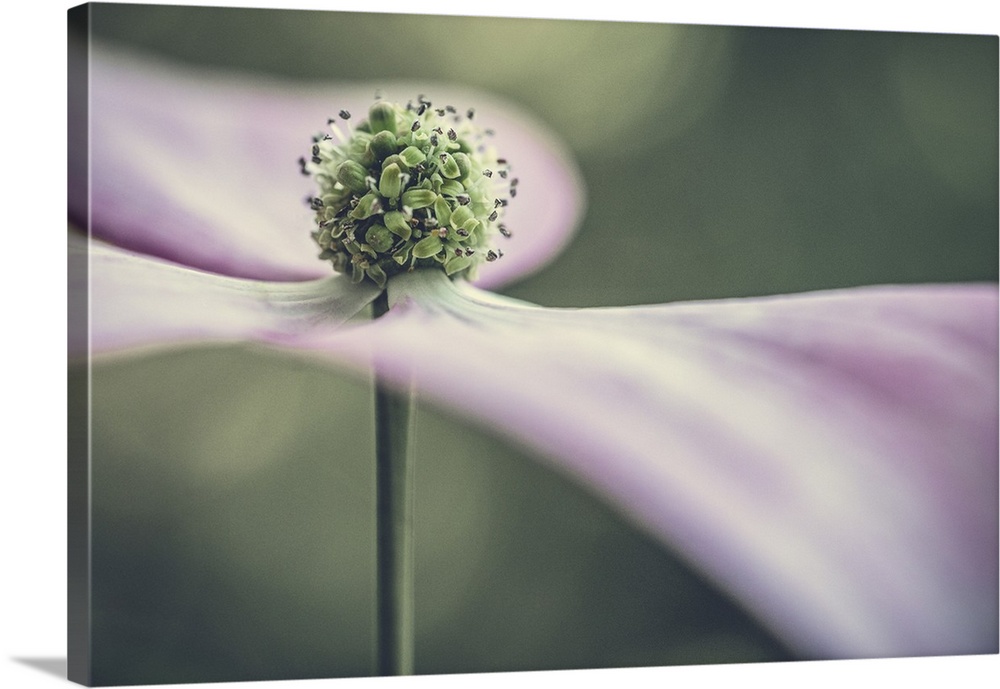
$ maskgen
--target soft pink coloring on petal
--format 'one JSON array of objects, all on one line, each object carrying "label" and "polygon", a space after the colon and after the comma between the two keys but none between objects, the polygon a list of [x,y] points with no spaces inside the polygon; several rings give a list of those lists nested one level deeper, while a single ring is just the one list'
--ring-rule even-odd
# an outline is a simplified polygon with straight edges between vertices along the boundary
[{"label": "soft pink coloring on petal", "polygon": [[[330,275],[330,265],[315,258],[319,251],[310,237],[315,221],[304,200],[314,191],[314,182],[300,174],[297,159],[309,153],[313,134],[329,132],[326,120],[345,108],[352,114],[351,125],[365,118],[376,89],[404,101],[421,92],[464,108],[475,104],[477,122],[496,131],[496,146],[511,162],[521,185],[506,217],[515,237],[503,241],[504,259],[482,269],[480,284],[493,285],[514,279],[543,265],[562,249],[580,217],[582,198],[578,173],[548,131],[489,97],[430,84],[374,84],[362,87],[331,83],[284,85],[251,77],[169,67],[134,55],[113,53],[93,47],[90,62],[91,235],[122,247],[222,275],[269,280],[304,280]],[[71,160],[70,211],[82,225],[86,223],[87,181],[82,150]]]},{"label": "soft pink coloring on petal", "polygon": [[94,241],[70,234],[70,291],[90,294],[89,351],[87,324],[81,317],[87,312],[74,313],[77,319],[70,324],[70,355],[102,354],[168,345],[255,341],[279,342],[284,338],[322,324],[326,328],[338,326],[362,310],[380,291],[372,284],[353,285],[346,276],[337,275],[306,282],[266,282],[215,275],[129,252]]},{"label": "soft pink coloring on petal", "polygon": [[467,287],[458,293],[445,281],[417,273],[389,283],[399,303],[380,321],[326,337],[310,336],[298,343],[324,357],[375,365],[382,376],[402,383],[411,380],[422,395],[536,448],[615,503],[709,574],[802,653],[817,658],[997,652],[997,290],[995,286],[880,287],[780,297],[617,309],[556,310],[517,305]]}]

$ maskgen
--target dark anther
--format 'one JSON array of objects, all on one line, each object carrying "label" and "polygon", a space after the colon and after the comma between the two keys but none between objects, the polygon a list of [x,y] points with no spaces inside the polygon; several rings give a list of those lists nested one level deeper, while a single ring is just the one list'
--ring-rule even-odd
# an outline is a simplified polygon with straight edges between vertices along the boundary
[{"label": "dark anther", "polygon": [[419,107],[416,112],[417,116],[422,116],[426,110],[427,105],[424,103],[422,101]]},{"label": "dark anther", "polygon": [[498,212],[497,211],[493,211],[489,217],[489,221],[492,222],[496,220],[498,216]]},{"label": "dark anther", "polygon": [[436,134],[432,134],[430,138],[430,141],[433,147],[438,145],[438,138]]},{"label": "dark anther", "polygon": [[442,153],[438,155],[440,156],[439,157],[442,162],[447,162],[449,155],[448,153]]},{"label": "dark anther", "polygon": [[345,110],[339,110],[339,115],[342,119],[346,120],[350,119],[351,115],[349,111]]},{"label": "dark anther", "polygon": [[320,151],[320,150],[319,146],[314,144],[312,148],[312,155],[314,156],[318,156]]},{"label": "dark anther", "polygon": [[434,132],[440,135],[444,133],[442,128],[439,126],[433,129]]},{"label": "dark anther", "polygon": [[314,155],[311,159],[313,163],[319,164],[322,162],[321,160],[318,156]]},{"label": "dark anther", "polygon": [[482,174],[488,178],[492,178],[493,172],[489,169],[484,169]]},{"label": "dark anther", "polygon": [[505,225],[501,223],[498,228],[500,233],[507,238],[511,238],[512,234]]},{"label": "dark anther", "polygon": [[465,254],[466,256],[470,256],[474,254],[475,253],[474,249],[470,248],[466,248],[465,250]]},{"label": "dark anther", "polygon": [[299,165],[301,174],[305,176],[309,176],[310,174],[306,168],[306,160],[304,157],[300,157],[298,160]]},{"label": "dark anther", "polygon": [[453,114],[457,111],[454,107],[450,105],[446,105],[445,108],[446,111]]},{"label": "dark anther", "polygon": [[498,259],[499,257],[497,253],[491,249],[487,252],[486,259],[488,262],[492,262]]},{"label": "dark anther", "polygon": [[445,110],[440,108],[436,109],[435,110],[435,111],[439,117],[444,117],[445,115]]},{"label": "dark anther", "polygon": [[474,117],[475,112],[474,108],[469,108],[467,112],[467,116],[470,120]]},{"label": "dark anther", "polygon": [[464,206],[470,204],[471,200],[470,196],[466,194],[460,194],[455,197],[459,204]]},{"label": "dark anther", "polygon": [[334,118],[328,118],[327,123],[329,125],[330,125],[334,124],[335,120]]},{"label": "dark anther", "polygon": [[462,237],[468,237],[470,233],[466,230],[463,228],[458,228],[456,231],[457,234]]},{"label": "dark anther", "polygon": [[518,178],[513,178],[510,182],[510,186],[512,187],[516,187],[517,186],[519,182]]},{"label": "dark anther", "polygon": [[421,125],[418,119],[417,121],[414,121],[411,127],[411,132],[415,132],[420,129]]},{"label": "dark anther", "polygon": [[463,252],[462,249],[458,248],[457,247],[454,251],[455,256],[462,256]]},{"label": "dark anther", "polygon": [[501,178],[506,179],[508,175],[508,174],[507,170],[501,170],[500,169],[499,174]]},{"label": "dark anther", "polygon": [[504,205],[502,200],[498,198],[496,198],[494,202],[494,208],[500,207],[500,206]]},{"label": "dark anther", "polygon": [[502,249],[497,249],[498,253],[498,258],[502,258],[504,255]]},{"label": "dark anther", "polygon": [[517,189],[515,188],[511,188],[509,191],[509,193],[512,198],[515,197],[516,197]]},{"label": "dark anther", "polygon": [[312,198],[310,201],[310,205],[313,210],[318,210],[324,207],[323,201],[319,198]]},{"label": "dark anther", "polygon": [[507,160],[504,158],[498,158],[497,161],[497,163],[501,165],[505,165],[507,164]]},{"label": "dark anther", "polygon": [[456,141],[457,139],[457,134],[454,129],[449,128],[447,135],[450,141]]}]

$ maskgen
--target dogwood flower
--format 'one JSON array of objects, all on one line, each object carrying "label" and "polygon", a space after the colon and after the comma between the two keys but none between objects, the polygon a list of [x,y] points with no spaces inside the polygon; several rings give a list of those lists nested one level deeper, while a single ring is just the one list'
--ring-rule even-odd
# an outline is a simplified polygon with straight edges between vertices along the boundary
[{"label": "dogwood flower", "polygon": [[[464,256],[450,277],[444,265],[382,275],[316,260],[314,186],[294,165],[308,149],[308,137],[341,110],[363,121],[371,101],[371,89],[336,85],[293,88],[196,74],[94,50],[90,64],[90,155],[71,159],[70,211],[90,236],[70,233],[71,288],[91,294],[90,329],[76,328],[71,350],[100,356],[205,342],[256,342],[298,353],[321,366],[347,367],[415,388],[420,396],[523,443],[611,502],[721,585],[802,656],[828,658],[997,652],[997,289],[995,285],[878,286],[793,295],[616,308],[551,309],[512,300],[485,290],[541,267],[566,243],[582,211],[583,193],[576,171],[548,132],[500,103],[434,85],[420,86],[436,102],[476,107],[476,121],[496,132],[490,143],[510,160],[520,184],[506,211],[502,260],[484,262],[474,282],[466,280]],[[392,308],[376,321],[352,321],[384,287]],[[359,195],[383,182],[360,176]]]}]

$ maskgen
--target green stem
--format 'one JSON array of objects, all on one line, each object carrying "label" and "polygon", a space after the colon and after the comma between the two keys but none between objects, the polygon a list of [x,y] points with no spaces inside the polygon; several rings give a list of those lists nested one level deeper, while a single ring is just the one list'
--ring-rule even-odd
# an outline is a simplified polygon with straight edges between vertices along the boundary
[{"label": "green stem", "polygon": [[[412,518],[413,470],[409,449],[412,432],[412,392],[400,393],[387,387],[376,378],[375,390],[376,444],[376,553],[377,566],[376,593],[376,670],[378,675],[411,675],[414,668],[413,522]],[[373,304],[373,317],[377,318],[389,311],[387,296],[384,291]]]}]

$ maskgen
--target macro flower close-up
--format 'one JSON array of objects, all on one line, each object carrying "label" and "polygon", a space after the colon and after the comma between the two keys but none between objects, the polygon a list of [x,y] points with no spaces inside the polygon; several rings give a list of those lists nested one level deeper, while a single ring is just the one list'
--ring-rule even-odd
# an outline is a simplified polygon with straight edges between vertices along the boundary
[{"label": "macro flower close-up", "polygon": [[[372,562],[372,525],[357,516],[372,508],[364,448],[393,434],[371,419],[370,392],[414,402],[418,429],[403,440],[426,471],[415,491],[416,589],[403,587],[416,616],[416,672],[997,653],[998,288],[988,268],[813,285],[795,266],[831,239],[778,236],[792,269],[757,248],[736,249],[661,187],[707,163],[678,151],[668,174],[642,154],[698,133],[698,121],[738,78],[677,80],[706,98],[700,112],[677,110],[678,131],[656,141],[637,123],[607,122],[609,144],[573,119],[539,115],[529,96],[514,101],[474,87],[413,79],[295,82],[187,65],[95,42],[89,46],[75,149],[70,150],[70,372],[92,369],[93,580],[92,671],[104,683],[367,674],[369,629],[356,626],[374,603],[371,584],[357,573]],[[671,236],[685,232],[681,206],[697,239],[672,245],[687,265],[725,261],[730,252],[779,276],[794,272],[801,289],[753,288],[754,271],[737,294],[672,294],[588,305],[587,298],[624,285],[660,285],[670,278]],[[530,533],[529,484],[551,482],[582,510],[562,514],[581,550],[558,539],[478,545],[505,520]],[[492,631],[527,629],[525,647],[493,660],[486,651],[439,650],[477,632],[458,626],[479,607],[506,611]],[[580,259],[587,250],[578,293],[549,292],[560,306],[536,305],[524,281]],[[764,185],[739,223],[782,222],[796,196]],[[552,579],[500,575],[503,548],[551,557]],[[755,39],[710,33],[697,66],[739,63],[732,54]],[[674,653],[649,640],[687,615],[703,645]],[[794,121],[779,146],[792,167],[804,164],[809,124]],[[493,452],[526,456],[523,484],[490,477]],[[681,579],[677,601],[651,603],[635,590]],[[872,161],[872,189],[900,169],[887,154]],[[602,632],[564,632],[605,614],[595,590],[611,596]],[[730,147],[731,164],[766,179],[766,169]],[[907,63],[900,61],[901,102],[918,97]],[[335,661],[298,639],[329,633]],[[951,255],[929,235],[912,242],[914,253]],[[545,639],[563,635],[569,648],[545,663]],[[942,171],[943,187],[971,173],[957,162]],[[958,184],[965,207],[996,207]],[[604,632],[617,653],[589,661]],[[196,627],[206,659],[182,645]],[[879,244],[867,234],[845,230],[856,247]],[[583,551],[608,572],[588,579]],[[855,222],[877,226],[879,212],[857,211]],[[140,663],[129,646],[158,649]],[[608,226],[602,235],[589,226],[591,213]],[[436,579],[447,592],[425,604]],[[892,204],[875,193],[871,209]]]}]

